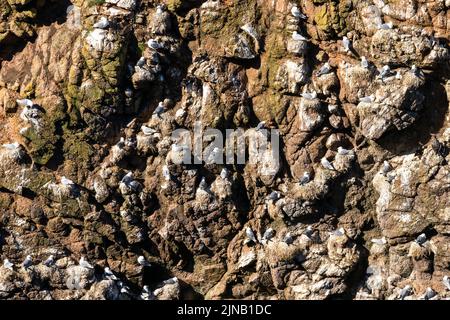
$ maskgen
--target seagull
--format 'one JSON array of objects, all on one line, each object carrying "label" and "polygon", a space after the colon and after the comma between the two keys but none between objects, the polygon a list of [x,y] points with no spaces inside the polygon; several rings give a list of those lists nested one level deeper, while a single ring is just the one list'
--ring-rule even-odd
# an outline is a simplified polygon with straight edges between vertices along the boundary
[{"label": "seagull", "polygon": [[144,267],[148,267],[152,265],[143,257],[145,256],[139,256],[137,259],[137,261],[140,265]]},{"label": "seagull", "polygon": [[27,255],[25,259],[22,264],[22,266],[25,268],[23,269],[28,269],[32,264],[32,259],[31,255]]},{"label": "seagull", "polygon": [[419,71],[419,70],[416,65],[412,65],[410,71],[412,73],[415,75],[417,75]]},{"label": "seagull", "polygon": [[31,108],[34,105],[32,101],[28,99],[19,99],[15,101],[19,106],[23,107],[27,107]]},{"label": "seagull", "polygon": [[351,43],[349,39],[345,36],[344,35],[342,42],[345,52],[349,52],[350,50]]},{"label": "seagull", "polygon": [[155,40],[154,39],[150,39],[147,43],[148,47],[152,49],[157,50],[162,48],[162,45]]},{"label": "seagull", "polygon": [[280,193],[277,191],[272,191],[267,198],[269,199],[267,200],[271,200],[274,201],[279,199],[280,197]]},{"label": "seagull", "polygon": [[106,17],[101,17],[100,20],[93,25],[93,28],[106,29],[109,27],[109,22]]},{"label": "seagull", "polygon": [[3,267],[12,271],[13,269],[13,265],[14,267],[13,263],[11,263],[8,259],[4,259],[3,263]]},{"label": "seagull", "polygon": [[426,300],[430,300],[438,294],[431,288],[429,287],[428,286],[423,296],[421,297]]},{"label": "seagull", "polygon": [[291,13],[294,17],[302,19],[307,19],[307,16],[302,13],[296,5],[294,5],[291,10]]},{"label": "seagull", "polygon": [[148,285],[144,285],[143,288],[141,295],[141,298],[144,300],[149,300],[152,293],[151,292]]},{"label": "seagull", "polygon": [[344,236],[345,234],[345,229],[341,227],[341,228],[338,229],[332,232],[333,235],[337,236],[341,237],[339,236]]},{"label": "seagull", "polygon": [[327,61],[319,70],[317,73],[317,77],[318,76],[324,75],[330,73],[332,69],[331,68],[331,67]]},{"label": "seagull", "polygon": [[308,92],[302,93],[301,92],[301,96],[306,99],[309,100],[313,100],[317,98],[317,92],[315,91],[310,92],[312,93],[306,93]]},{"label": "seagull", "polygon": [[421,234],[416,238],[415,242],[419,244],[419,245],[423,245],[427,240],[427,238],[425,234],[423,233]]},{"label": "seagull", "polygon": [[395,79],[400,80],[402,79],[402,76],[400,72],[398,70],[395,75]]},{"label": "seagull", "polygon": [[386,66],[383,66],[380,72],[380,76],[382,80],[383,79],[389,75],[390,75],[391,71],[390,67],[388,65],[384,65]]},{"label": "seagull", "polygon": [[383,162],[382,173],[385,175],[393,169],[391,165],[390,165],[388,161],[384,160],[386,161]]},{"label": "seagull", "polygon": [[369,67],[369,63],[365,56],[361,56],[361,67],[368,69],[367,68]]},{"label": "seagull", "polygon": [[384,30],[388,30],[393,28],[393,23],[391,22],[387,22],[389,23],[378,24],[378,29]]},{"label": "seagull", "polygon": [[325,169],[332,170],[334,171],[335,169],[329,160],[325,157],[324,156],[321,160],[321,164]]},{"label": "seagull", "polygon": [[300,179],[299,181],[300,185],[304,185],[308,183],[310,180],[310,175],[309,173],[305,171],[303,175]]},{"label": "seagull", "polygon": [[305,229],[304,233],[307,237],[311,239],[314,232],[313,228],[311,227],[313,226],[309,226]]},{"label": "seagull", "polygon": [[109,280],[118,280],[118,279],[114,274],[109,267],[105,267],[104,270],[104,277]]},{"label": "seagull", "polygon": [[399,299],[403,300],[408,296],[412,294],[412,287],[410,285],[406,285],[403,289],[402,288],[399,294]]},{"label": "seagull", "polygon": [[202,177],[202,178],[199,185],[199,189],[205,191],[209,190],[208,189],[208,187],[205,177]]},{"label": "seagull", "polygon": [[141,131],[145,134],[143,135],[149,136],[155,134],[157,131],[155,129],[148,127],[144,125],[141,126]]},{"label": "seagull", "polygon": [[87,269],[93,269],[93,266],[86,260],[85,260],[84,256],[81,256],[80,260],[79,261],[79,266],[80,266]]},{"label": "seagull", "polygon": [[346,149],[340,146],[339,146],[337,150],[338,154],[343,155],[348,155],[353,153],[353,151],[351,150]]},{"label": "seagull", "polygon": [[49,267],[53,265],[54,263],[54,257],[55,256],[51,255],[42,263],[46,266]]},{"label": "seagull", "polygon": [[262,122],[259,122],[255,129],[257,131],[258,131],[265,128],[266,122],[264,121],[260,121]]},{"label": "seagull", "polygon": [[379,239],[373,238],[375,239],[371,239],[371,242],[378,245],[383,245],[387,243],[386,239],[387,238],[383,237]]},{"label": "seagull", "polygon": [[137,67],[142,68],[146,63],[146,58],[144,57],[142,57],[137,61],[136,66]]},{"label": "seagull", "polygon": [[250,227],[247,227],[245,233],[246,231],[246,234],[247,238],[256,244],[257,242],[257,240],[254,233]]},{"label": "seagull", "polygon": [[178,279],[177,277],[173,277],[163,281],[163,284],[166,285],[174,284],[178,283]]},{"label": "seagull", "polygon": [[375,99],[374,95],[369,95],[371,96],[367,96],[365,97],[359,98],[359,101],[365,103],[371,103],[375,101]]},{"label": "seagull", "polygon": [[284,242],[289,245],[293,243],[294,240],[291,233],[289,232],[287,233],[286,234],[283,239],[283,243]]},{"label": "seagull", "polygon": [[332,114],[337,113],[338,109],[339,109],[338,105],[334,104],[330,104],[327,106],[328,112]]},{"label": "seagull", "polygon": [[450,279],[447,275],[445,276],[444,276],[442,281],[447,290],[449,290],[450,292]]},{"label": "seagull", "polygon": [[297,32],[298,31],[294,31],[292,34],[292,39],[295,41],[308,41],[308,39],[302,35]]},{"label": "seagull", "polygon": [[274,236],[275,232],[272,228],[268,228],[264,233],[262,237],[262,240],[266,240],[267,242],[269,240]]},{"label": "seagull", "polygon": [[170,181],[171,179],[171,177],[169,169],[167,165],[164,165],[162,168],[162,174],[164,178],[166,181]]},{"label": "seagull", "polygon": [[225,178],[226,180],[228,176],[228,172],[227,168],[223,168],[221,171],[220,175],[221,179],[225,180]]},{"label": "seagull", "polygon": [[19,148],[20,146],[21,145],[17,142],[13,142],[15,143],[3,144],[2,146],[7,149],[10,150],[15,150]]},{"label": "seagull", "polygon": [[64,176],[62,176],[60,180],[61,184],[65,186],[73,186],[74,184],[74,182],[72,180],[68,179]]},{"label": "seagull", "polygon": [[153,115],[154,117],[155,115],[158,116],[160,119],[160,115],[165,112],[165,108],[162,102],[159,102],[159,103],[156,109],[154,110]]}]

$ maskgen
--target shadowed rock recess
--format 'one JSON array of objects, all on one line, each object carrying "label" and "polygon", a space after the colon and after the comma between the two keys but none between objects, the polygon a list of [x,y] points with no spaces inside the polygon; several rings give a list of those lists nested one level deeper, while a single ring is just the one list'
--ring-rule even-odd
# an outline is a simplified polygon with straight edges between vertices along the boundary
[{"label": "shadowed rock recess", "polygon": [[[0,0],[0,299],[450,299],[450,51],[450,0],[101,0]],[[263,162],[239,164],[175,164],[181,152],[170,136],[175,129],[194,131],[194,125],[221,130],[242,128],[251,132],[264,120],[266,128],[280,130],[280,162],[271,166],[274,174],[264,175]]]}]

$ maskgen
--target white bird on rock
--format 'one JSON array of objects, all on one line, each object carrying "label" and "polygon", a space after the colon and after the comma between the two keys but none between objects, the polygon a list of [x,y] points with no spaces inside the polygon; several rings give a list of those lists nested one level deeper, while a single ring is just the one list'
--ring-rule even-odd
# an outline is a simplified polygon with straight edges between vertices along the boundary
[{"label": "white bird on rock", "polygon": [[371,242],[378,245],[383,245],[387,243],[386,239],[387,238],[383,237],[379,239],[373,238],[375,239],[371,239]]},{"label": "white bird on rock", "polygon": [[447,275],[445,276],[444,276],[442,281],[447,290],[450,291],[450,279]]},{"label": "white bird on rock", "polygon": [[157,130],[154,129],[146,126],[144,125],[142,125],[141,127],[141,131],[145,134],[143,135],[149,136],[154,134],[157,133]]},{"label": "white bird on rock", "polygon": [[294,241],[292,234],[289,232],[287,232],[285,236],[283,238],[283,242],[284,242],[289,245],[293,243]]},{"label": "white bird on rock", "polygon": [[265,127],[266,123],[265,121],[260,121],[262,122],[259,122],[255,129],[257,131],[264,129],[266,126]]},{"label": "white bird on rock", "polygon": [[27,255],[25,259],[22,264],[22,266],[25,268],[23,269],[28,269],[32,264],[32,259],[31,255]]},{"label": "white bird on rock", "polygon": [[162,168],[162,174],[164,178],[166,181],[170,181],[171,179],[171,177],[169,169],[167,165],[164,165]]},{"label": "white bird on rock", "polygon": [[137,61],[136,66],[137,67],[142,68],[146,63],[146,58],[144,57],[142,57]]},{"label": "white bird on rock", "polygon": [[424,294],[421,298],[423,298],[425,300],[432,300],[437,294],[431,287],[427,287],[427,288]]},{"label": "white bird on rock", "polygon": [[3,263],[3,267],[10,270],[13,270],[13,265],[14,267],[13,263],[11,263],[8,259],[4,259]]},{"label": "white bird on rock", "polygon": [[346,149],[340,146],[339,146],[337,150],[337,153],[341,155],[348,155],[353,154],[353,151],[351,150]]},{"label": "white bird on rock", "polygon": [[153,39],[150,39],[147,43],[147,44],[150,49],[157,50],[161,49],[163,46],[157,41]]},{"label": "white bird on rock", "polygon": [[381,79],[383,79],[390,75],[391,74],[391,70],[389,66],[387,65],[385,65],[385,67],[384,65],[380,71],[380,75]]},{"label": "white bird on rock", "polygon": [[302,13],[296,5],[294,5],[291,10],[291,13],[294,17],[302,19],[307,19],[307,16]]},{"label": "white bird on rock", "polygon": [[166,285],[175,284],[179,282],[177,277],[173,277],[171,278],[170,278],[166,280],[163,281],[163,284]]},{"label": "white bird on rock", "polygon": [[317,92],[315,91],[310,92],[312,93],[306,93],[308,92],[301,93],[301,96],[306,99],[309,100],[313,100],[317,98]]},{"label": "white bird on rock", "polygon": [[248,239],[256,244],[257,242],[257,240],[254,233],[250,227],[247,227],[245,231],[246,235],[246,236]]},{"label": "white bird on rock", "polygon": [[269,240],[273,237],[275,233],[274,229],[270,228],[268,228],[264,233],[262,237],[262,240],[268,241]]},{"label": "white bird on rock", "polygon": [[368,69],[369,67],[369,63],[365,56],[361,56],[361,67],[366,68],[364,69]]},{"label": "white bird on rock", "polygon": [[419,71],[419,70],[416,65],[412,65],[410,70],[412,74],[413,73],[415,75],[417,75]]},{"label": "white bird on rock", "polygon": [[71,180],[69,179],[64,176],[62,176],[60,180],[61,184],[65,186],[73,186],[76,184]]},{"label": "white bird on rock", "polygon": [[154,110],[153,115],[154,116],[156,116],[160,118],[162,113],[163,113],[165,112],[165,108],[163,103],[161,102],[160,101],[156,109]]},{"label": "white bird on rock", "polygon": [[351,43],[349,39],[345,36],[344,35],[342,42],[344,49],[345,52],[349,52],[350,51]]},{"label": "white bird on rock", "polygon": [[19,106],[24,107],[29,107],[29,108],[33,107],[34,103],[29,99],[20,99],[16,100],[16,102]]},{"label": "white bird on rock", "polygon": [[227,168],[223,168],[221,171],[220,175],[221,179],[225,180],[226,179],[228,178],[228,170]]},{"label": "white bird on rock", "polygon": [[139,256],[137,259],[137,261],[140,265],[144,267],[148,267],[152,265],[143,257],[145,256]]},{"label": "white bird on rock", "polygon": [[309,226],[305,229],[304,234],[310,239],[311,239],[313,235],[314,231],[312,226]]},{"label": "white bird on rock", "polygon": [[273,191],[268,195],[267,199],[270,200],[275,201],[279,199],[280,197],[280,193],[277,191]]},{"label": "white bird on rock", "polygon": [[115,281],[119,279],[114,275],[114,274],[109,267],[105,267],[104,270],[104,277],[109,280],[113,280]]},{"label": "white bird on rock", "polygon": [[402,288],[399,294],[399,299],[403,300],[408,296],[412,294],[412,287],[410,285],[406,285],[403,289]]},{"label": "white bird on rock", "polygon": [[106,17],[101,17],[100,20],[93,25],[93,28],[103,29],[107,29],[108,28],[110,24]]},{"label": "white bird on rock", "polygon": [[46,266],[49,267],[53,265],[54,263],[54,257],[55,256],[51,255],[42,263]]},{"label": "white bird on rock", "polygon": [[383,163],[382,172],[385,175],[393,169],[389,162],[385,160]]},{"label": "white bird on rock", "polygon": [[89,269],[93,269],[94,267],[86,260],[85,260],[84,256],[81,256],[80,260],[79,261],[79,266],[81,266],[83,268]]},{"label": "white bird on rock", "polygon": [[303,185],[307,184],[310,180],[310,175],[309,173],[305,171],[299,181],[300,185]]},{"label": "white bird on rock", "polygon": [[328,170],[332,170],[334,171],[335,169],[330,161],[325,157],[324,156],[321,160],[321,164],[324,168]]},{"label": "white bird on rock", "polygon": [[317,76],[325,75],[326,74],[330,73],[332,69],[329,63],[327,61],[319,70],[317,74]]},{"label": "white bird on rock", "polygon": [[423,233],[419,235],[415,240],[415,242],[419,244],[419,245],[423,245],[427,240],[427,238],[425,234]]},{"label": "white bird on rock", "polygon": [[292,34],[292,39],[295,41],[308,41],[308,39],[302,35],[297,32],[298,31],[294,31]]}]

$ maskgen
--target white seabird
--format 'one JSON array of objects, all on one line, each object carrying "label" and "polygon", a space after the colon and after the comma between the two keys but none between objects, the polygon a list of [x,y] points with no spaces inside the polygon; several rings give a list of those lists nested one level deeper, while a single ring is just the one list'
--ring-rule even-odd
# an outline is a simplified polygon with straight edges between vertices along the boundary
[{"label": "white seabird", "polygon": [[311,228],[313,227],[309,225],[304,232],[304,233],[307,237],[311,239],[314,232],[313,228]]},{"label": "white seabird", "polygon": [[42,263],[46,266],[49,267],[53,265],[54,263],[54,257],[55,256],[51,255]]},{"label": "white seabird", "polygon": [[419,70],[416,65],[412,65],[410,70],[412,74],[413,73],[415,75],[417,75],[419,71]]},{"label": "white seabird", "polygon": [[415,240],[415,242],[419,244],[419,245],[423,245],[427,240],[427,238],[425,234],[423,233],[419,235]]},{"label": "white seabird", "polygon": [[70,186],[74,186],[76,184],[71,180],[69,179],[64,176],[62,176],[60,180],[61,184],[68,187]]},{"label": "white seabird", "polygon": [[104,278],[108,279],[109,280],[115,280],[113,281],[119,280],[114,274],[109,267],[105,267],[104,270]]},{"label": "white seabird", "polygon": [[31,255],[27,255],[25,259],[22,264],[22,266],[25,268],[23,269],[28,269],[32,264],[32,259]]},{"label": "white seabird", "polygon": [[6,258],[7,259],[4,259],[3,263],[3,267],[12,271],[13,269],[14,264],[12,263]]},{"label": "white seabird", "polygon": [[248,239],[256,244],[257,242],[257,240],[254,233],[250,227],[247,227],[245,231],[246,235],[246,236]]},{"label": "white seabird", "polygon": [[258,131],[265,128],[266,122],[264,121],[260,121],[262,122],[259,122],[255,129],[257,131]]},{"label": "white seabird", "polygon": [[267,241],[271,239],[274,235],[275,233],[274,229],[270,228],[268,228],[264,233],[262,237],[262,240]]},{"label": "white seabird", "polygon": [[390,75],[391,71],[390,67],[387,65],[385,65],[385,67],[384,65],[380,71],[380,75],[381,79],[383,79],[389,75]]},{"label": "white seabird", "polygon": [[163,47],[160,43],[153,39],[150,39],[147,43],[147,44],[150,49],[157,50],[161,49]]},{"label": "white seabird", "polygon": [[153,115],[154,116],[156,116],[160,118],[161,114],[165,112],[165,108],[163,103],[161,102],[160,101],[156,109],[154,110]]},{"label": "white seabird", "polygon": [[284,242],[289,245],[293,243],[294,240],[292,234],[289,232],[287,232],[283,238],[283,242]]},{"label": "white seabird", "polygon": [[361,65],[362,67],[367,69],[369,67],[369,63],[365,56],[361,56]]},{"label": "white seabird", "polygon": [[386,159],[383,163],[382,172],[385,175],[393,169],[392,167]]},{"label": "white seabird", "polygon": [[315,91],[310,92],[312,93],[306,93],[308,92],[302,93],[301,92],[301,96],[306,99],[309,100],[313,100],[317,98],[317,92]]},{"label": "white seabird", "polygon": [[332,170],[334,171],[335,169],[329,160],[325,157],[323,157],[320,162],[321,162],[321,164],[324,168],[328,170]]},{"label": "white seabird", "polygon": [[427,287],[425,292],[423,296],[421,297],[425,300],[432,300],[437,294],[431,287]]},{"label": "white seabird", "polygon": [[163,284],[166,285],[174,284],[178,283],[178,279],[177,277],[174,277],[170,278],[166,280],[163,281]]},{"label": "white seabird", "polygon": [[169,169],[167,165],[164,165],[162,168],[162,175],[166,181],[170,181],[171,179],[171,177]]},{"label": "white seabird", "polygon": [[274,201],[279,199],[280,197],[280,193],[277,191],[273,191],[268,195],[267,199],[270,200]]},{"label": "white seabird", "polygon": [[291,13],[295,18],[306,19],[307,19],[307,16],[302,13],[296,5],[294,5],[291,9]]},{"label": "white seabird", "polygon": [[399,299],[403,300],[408,296],[412,294],[412,287],[410,285],[406,285],[403,289],[402,288],[399,294]]},{"label": "white seabird", "polygon": [[292,39],[295,41],[308,41],[308,39],[302,35],[297,32],[298,31],[294,31],[292,34]]},{"label": "white seabird", "polygon": [[139,265],[146,267],[148,267],[152,265],[146,260],[144,256],[139,256],[137,259],[137,263],[138,261]]},{"label": "white seabird", "polygon": [[136,67],[142,68],[146,63],[146,58],[142,56],[137,62],[136,65]]},{"label": "white seabird", "polygon": [[227,168],[223,168],[221,171],[220,175],[221,179],[225,180],[226,179],[228,178],[228,170]]},{"label": "white seabird", "polygon": [[317,74],[317,76],[325,75],[326,74],[330,73],[332,69],[328,62],[326,62],[319,70]]},{"label": "white seabird", "polygon": [[351,43],[349,39],[345,36],[344,35],[342,42],[345,52],[349,52],[350,50]]},{"label": "white seabird", "polygon": [[157,130],[154,129],[146,126],[144,125],[142,125],[141,127],[141,131],[145,134],[143,135],[149,136],[154,134],[157,133]]},{"label": "white seabird", "polygon": [[300,185],[303,185],[307,184],[310,180],[310,175],[309,173],[305,171],[299,181]]},{"label": "white seabird", "polygon": [[371,242],[378,245],[383,245],[387,243],[386,239],[387,238],[383,237],[379,239],[375,238],[370,240],[372,241]]},{"label": "white seabird", "polygon": [[17,100],[16,101],[16,102],[19,106],[24,107],[32,108],[31,107],[35,104],[29,99],[19,99]]},{"label": "white seabird", "polygon": [[450,291],[450,279],[447,275],[445,276],[444,276],[442,281],[447,290]]},{"label": "white seabird", "polygon": [[93,27],[94,28],[102,29],[106,29],[108,28],[110,24],[106,17],[104,17],[102,16],[99,21],[94,24]]},{"label": "white seabird", "polygon": [[338,154],[343,155],[348,155],[353,153],[353,151],[351,150],[346,149],[340,146],[339,146],[337,150]]},{"label": "white seabird", "polygon": [[85,260],[84,256],[81,256],[80,260],[79,261],[79,266],[80,266],[87,269],[93,269],[94,267],[86,260]]}]

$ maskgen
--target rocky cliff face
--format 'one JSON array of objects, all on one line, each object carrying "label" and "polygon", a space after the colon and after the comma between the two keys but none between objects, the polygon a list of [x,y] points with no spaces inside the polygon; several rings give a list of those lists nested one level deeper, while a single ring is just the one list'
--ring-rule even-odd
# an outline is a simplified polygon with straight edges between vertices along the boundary
[{"label": "rocky cliff face", "polygon": [[[450,77],[449,58],[450,0],[290,0],[158,0],[0,0],[0,187],[0,299],[227,299],[231,298],[252,299],[440,299],[450,297],[450,122],[449,115]],[[269,175],[264,161],[241,164],[176,164],[181,151],[171,137],[175,129],[193,130],[198,121],[202,127],[221,130],[242,128],[259,135],[256,126],[280,130],[280,163],[270,165]]]}]

